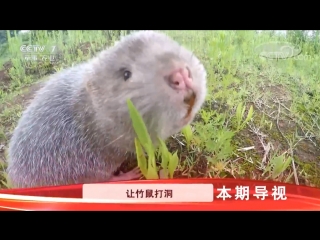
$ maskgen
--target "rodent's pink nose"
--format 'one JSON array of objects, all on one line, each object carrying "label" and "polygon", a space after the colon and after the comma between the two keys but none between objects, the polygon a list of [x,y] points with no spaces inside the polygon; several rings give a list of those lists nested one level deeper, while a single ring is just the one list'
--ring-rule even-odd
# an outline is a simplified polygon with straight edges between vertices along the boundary
[{"label": "rodent's pink nose", "polygon": [[191,88],[192,80],[191,72],[190,72],[189,68],[185,67],[187,68],[181,68],[177,70],[176,70],[169,75],[169,85],[175,90],[186,90],[189,88]]}]

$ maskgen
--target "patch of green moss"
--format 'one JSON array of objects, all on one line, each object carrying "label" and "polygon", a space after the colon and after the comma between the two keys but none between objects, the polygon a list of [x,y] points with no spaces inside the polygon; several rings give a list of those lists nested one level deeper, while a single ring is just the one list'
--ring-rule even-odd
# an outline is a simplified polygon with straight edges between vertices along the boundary
[{"label": "patch of green moss", "polygon": [[269,140],[271,140],[279,142],[282,146],[287,147],[288,144],[281,134],[277,128],[278,127],[273,126],[271,130],[269,130],[268,134]]},{"label": "patch of green moss", "polygon": [[[262,114],[259,114],[256,110],[255,112],[255,116],[253,120],[254,124],[259,127],[262,132],[267,133],[267,139],[270,141],[275,141],[279,142],[282,146],[287,146],[287,142],[286,141],[283,137],[282,135],[277,128],[276,124],[278,124],[268,116],[263,117],[266,119],[264,120],[266,120],[273,123],[272,126],[271,130],[270,127],[270,126],[264,122],[260,121],[262,120]],[[289,133],[290,137],[291,136],[290,134],[292,133]],[[286,134],[288,134],[287,131]]]},{"label": "patch of green moss", "polygon": [[308,178],[308,182],[309,180],[311,184],[316,187],[320,187],[320,170],[316,163],[306,163],[301,161],[295,157],[295,162],[299,165],[299,169],[303,170],[306,174]]}]

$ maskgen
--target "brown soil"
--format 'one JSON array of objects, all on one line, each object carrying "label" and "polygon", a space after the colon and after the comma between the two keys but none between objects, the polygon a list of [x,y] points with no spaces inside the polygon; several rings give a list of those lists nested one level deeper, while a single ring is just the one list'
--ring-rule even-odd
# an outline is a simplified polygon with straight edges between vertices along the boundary
[{"label": "brown soil", "polygon": [[[299,135],[303,135],[301,128],[289,117],[285,116],[283,113],[289,114],[288,110],[286,110],[283,106],[289,107],[291,103],[290,95],[288,91],[285,87],[280,85],[273,86],[267,87],[261,90],[265,92],[270,92],[274,99],[278,99],[281,103],[280,111],[281,111],[277,128],[277,122],[275,119],[273,122],[273,131],[277,137],[270,136],[270,140],[274,146],[278,148],[283,150],[287,150],[289,146],[287,142],[282,135],[288,135],[288,133],[294,133],[297,129]],[[295,149],[294,155],[299,159],[304,162],[318,162],[320,154],[320,139],[316,139],[314,138],[312,143],[310,140],[303,140],[299,142]],[[264,108],[264,110],[270,114],[275,111],[277,112],[280,105],[270,101],[267,104],[273,108],[269,109]],[[271,116],[277,116],[275,114]]]}]

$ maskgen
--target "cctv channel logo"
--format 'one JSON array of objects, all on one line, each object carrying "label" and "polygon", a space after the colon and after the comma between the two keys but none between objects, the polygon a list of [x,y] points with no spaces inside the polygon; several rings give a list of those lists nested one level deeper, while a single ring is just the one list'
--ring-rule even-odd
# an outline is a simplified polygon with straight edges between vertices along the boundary
[{"label": "cctv channel logo", "polygon": [[[20,51],[24,53],[42,53],[46,50],[46,46],[34,45],[23,45],[20,47]],[[56,48],[56,46],[51,46],[51,53],[55,53],[54,52]],[[50,51],[50,46],[49,49]]]}]

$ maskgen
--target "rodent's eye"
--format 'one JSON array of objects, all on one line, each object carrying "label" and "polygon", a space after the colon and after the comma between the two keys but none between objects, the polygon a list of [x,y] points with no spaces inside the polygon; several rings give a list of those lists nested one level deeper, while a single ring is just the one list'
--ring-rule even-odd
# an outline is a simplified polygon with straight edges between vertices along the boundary
[{"label": "rodent's eye", "polygon": [[125,71],[124,74],[124,79],[125,81],[129,79],[131,77],[132,73],[129,71]]}]

